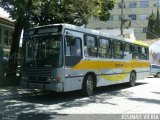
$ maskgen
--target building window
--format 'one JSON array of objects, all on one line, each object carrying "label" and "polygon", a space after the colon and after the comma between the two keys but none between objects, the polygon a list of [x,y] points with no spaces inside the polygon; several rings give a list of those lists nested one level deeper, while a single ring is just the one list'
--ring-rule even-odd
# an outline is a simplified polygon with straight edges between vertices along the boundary
[{"label": "building window", "polygon": [[143,20],[148,20],[148,15],[140,15],[140,19]]},{"label": "building window", "polygon": [[129,4],[129,8],[136,8],[137,7],[137,3],[135,2],[130,2]]},{"label": "building window", "polygon": [[148,32],[147,31],[147,29],[148,28],[145,27],[141,28],[141,32],[144,33]]},{"label": "building window", "polygon": [[3,57],[9,58],[9,54],[5,53],[4,52]]},{"label": "building window", "polygon": [[140,1],[140,6],[141,8],[145,8],[149,7],[149,1]]},{"label": "building window", "polygon": [[110,15],[109,20],[109,21],[113,21],[113,15]]},{"label": "building window", "polygon": [[10,31],[6,30],[4,32],[4,45],[8,45],[9,32]]},{"label": "building window", "polygon": [[155,0],[154,3],[154,7],[160,7],[160,0]]},{"label": "building window", "polygon": [[4,45],[11,46],[12,39],[13,33],[13,31],[5,30],[4,33]]},{"label": "building window", "polygon": [[12,43],[13,31],[10,31],[9,34],[9,39],[8,43],[10,44],[7,45],[11,46]]},{"label": "building window", "polygon": [[124,19],[125,19],[125,15],[121,16],[120,14],[119,19],[120,21]]},{"label": "building window", "polygon": [[129,14],[129,18],[133,20],[136,20],[136,14]]}]

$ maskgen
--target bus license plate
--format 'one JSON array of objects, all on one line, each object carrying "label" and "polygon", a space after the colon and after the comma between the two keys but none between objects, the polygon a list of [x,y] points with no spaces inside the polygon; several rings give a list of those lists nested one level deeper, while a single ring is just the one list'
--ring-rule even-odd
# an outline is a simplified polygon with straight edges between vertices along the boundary
[{"label": "bus license plate", "polygon": [[31,88],[42,88],[43,85],[42,84],[32,83],[30,85]]}]

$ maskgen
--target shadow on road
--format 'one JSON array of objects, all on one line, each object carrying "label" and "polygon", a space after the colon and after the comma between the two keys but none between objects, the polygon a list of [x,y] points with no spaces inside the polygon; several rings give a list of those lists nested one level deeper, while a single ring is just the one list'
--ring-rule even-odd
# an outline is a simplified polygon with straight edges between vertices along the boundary
[{"label": "shadow on road", "polygon": [[160,105],[160,100],[153,99],[141,98],[127,98],[130,100],[136,101],[149,103],[156,104]]},{"label": "shadow on road", "polygon": [[[84,101],[90,103],[94,102],[105,103],[103,102],[107,100],[105,99],[111,99],[111,98],[116,96],[121,97],[131,97],[132,93],[126,90],[127,91],[120,91],[129,88],[127,84],[119,84],[117,85],[113,85],[102,87],[96,88],[94,92],[93,96],[89,97],[84,97],[81,92],[82,91],[77,91],[61,93],[53,92],[41,92],[30,94],[23,94],[18,98],[15,99],[18,100],[31,103],[36,103],[48,105],[56,104],[60,103],[67,102],[71,101],[72,102],[77,99],[81,99],[83,101],[84,98],[86,100]],[[137,86],[147,84],[145,83],[136,83],[136,84],[135,88]],[[80,101],[81,102],[75,103],[74,102],[74,107],[76,103],[77,104],[81,105],[84,103]],[[102,98],[105,96],[108,96],[104,98]],[[99,96],[104,96],[102,97]]]},{"label": "shadow on road", "polygon": [[[83,97],[81,93],[81,91],[69,92],[64,93],[50,92],[37,92],[30,94],[23,94],[18,97],[10,98],[6,99],[1,101],[1,111],[10,111],[10,110],[16,113],[35,113],[37,114],[41,113],[48,112],[48,118],[49,120],[50,116],[49,114],[53,113],[54,114],[58,114],[58,112],[56,111],[63,110],[73,107],[78,107],[85,106],[92,103],[96,103],[109,104],[114,106],[118,104],[117,103],[110,101],[113,97],[132,97],[132,95],[133,93],[126,89],[130,88],[125,84],[120,84],[118,85],[114,85],[103,87],[97,88],[95,91],[93,96],[89,97]],[[145,83],[137,83],[135,87],[137,86],[147,84]],[[44,116],[46,116],[45,113]],[[55,111],[57,112],[52,112]]]},{"label": "shadow on road", "polygon": [[52,114],[40,113],[36,114],[38,113],[31,113],[27,114],[29,113],[16,114],[13,112],[5,112],[1,114],[0,115],[0,120],[54,120],[52,119],[61,120],[67,120],[66,117],[70,118],[71,119],[72,116],[73,119],[72,115],[71,117],[69,115],[65,114],[58,114],[53,112]]},{"label": "shadow on road", "polygon": [[160,96],[160,92],[151,92],[155,94],[159,94]]}]

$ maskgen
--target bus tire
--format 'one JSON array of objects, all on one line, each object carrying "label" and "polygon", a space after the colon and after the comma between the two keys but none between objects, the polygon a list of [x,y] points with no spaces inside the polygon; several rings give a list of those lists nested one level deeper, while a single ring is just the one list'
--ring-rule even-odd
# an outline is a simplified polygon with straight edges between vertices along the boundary
[{"label": "bus tire", "polygon": [[158,76],[154,75],[152,76],[156,78]]},{"label": "bus tire", "polygon": [[94,84],[93,76],[90,74],[89,74],[85,76],[83,82],[82,91],[85,96],[91,96],[93,94]]},{"label": "bus tire", "polygon": [[156,77],[160,78],[160,72],[158,73],[157,73]]},{"label": "bus tire", "polygon": [[131,72],[129,80],[129,85],[130,87],[134,87],[136,82],[136,73],[135,72]]}]

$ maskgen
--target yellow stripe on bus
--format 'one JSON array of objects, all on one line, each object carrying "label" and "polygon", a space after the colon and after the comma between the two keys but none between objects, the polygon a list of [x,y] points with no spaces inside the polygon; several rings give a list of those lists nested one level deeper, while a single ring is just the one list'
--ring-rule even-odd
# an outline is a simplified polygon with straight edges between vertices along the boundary
[{"label": "yellow stripe on bus", "polygon": [[95,70],[104,69],[122,68],[126,69],[127,68],[133,68],[131,69],[138,68],[143,68],[148,67],[150,66],[150,62],[141,62],[137,60],[136,62],[136,60],[132,60],[128,62],[124,62],[110,61],[93,61],[87,60],[83,60],[81,61],[71,69],[78,70],[91,69]]},{"label": "yellow stripe on bus", "polygon": [[116,81],[120,81],[127,77],[129,72],[130,72],[136,68],[146,68],[150,66],[150,62],[141,62],[137,60],[130,60],[129,62],[125,62],[109,61],[96,61],[84,60],[80,62],[77,65],[72,68],[72,69],[77,70],[88,70],[92,69],[98,73],[101,73],[100,70],[111,69],[123,69],[123,70],[122,74],[105,75],[101,75],[100,77],[106,80],[113,81],[113,83],[116,79]]}]

